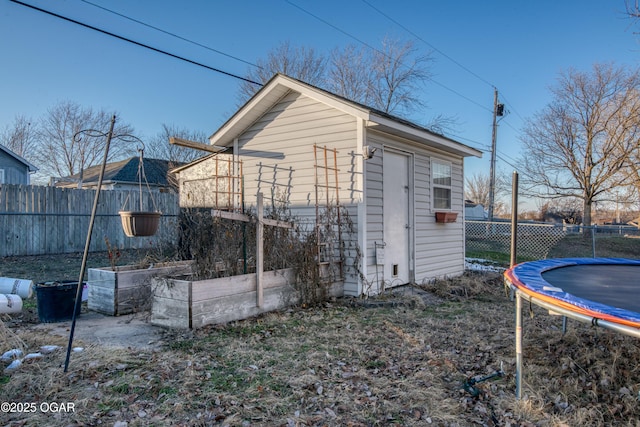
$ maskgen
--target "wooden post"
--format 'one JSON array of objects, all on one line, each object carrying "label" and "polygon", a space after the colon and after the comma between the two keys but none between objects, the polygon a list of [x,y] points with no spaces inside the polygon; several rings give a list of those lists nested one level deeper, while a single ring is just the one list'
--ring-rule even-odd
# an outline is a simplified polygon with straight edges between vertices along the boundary
[{"label": "wooden post", "polygon": [[[268,218],[264,218],[263,195],[260,191],[257,195],[257,206],[256,259],[256,303],[257,307],[262,307],[264,298],[263,293],[263,280],[264,258],[263,248],[264,230],[265,225],[283,228],[293,228],[294,224],[290,222],[276,220]],[[247,215],[241,213],[221,211],[216,209],[211,209],[211,216],[246,222],[250,222],[251,218]]]},{"label": "wooden post", "polygon": [[262,307],[264,298],[263,291],[263,282],[262,278],[263,274],[263,239],[264,235],[263,208],[263,194],[258,191],[257,198],[257,217],[256,248],[256,287],[257,299],[256,303],[257,307]]}]

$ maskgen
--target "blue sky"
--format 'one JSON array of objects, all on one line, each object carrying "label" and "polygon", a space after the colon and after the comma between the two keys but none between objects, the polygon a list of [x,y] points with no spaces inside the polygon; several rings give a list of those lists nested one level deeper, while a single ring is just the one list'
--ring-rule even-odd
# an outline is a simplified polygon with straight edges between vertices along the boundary
[{"label": "blue sky", "polygon": [[[418,36],[416,47],[433,52],[433,82],[426,85],[423,97],[429,108],[416,116],[429,118],[440,114],[457,118],[458,124],[451,134],[465,144],[485,150],[490,148],[493,90],[496,86],[509,114],[501,120],[498,132],[498,170],[510,175],[519,153],[519,133],[524,121],[551,101],[549,90],[560,72],[571,67],[587,71],[595,62],[613,62],[619,65],[638,66],[640,36],[625,13],[625,0],[454,1],[384,0],[277,0],[247,1],[89,0],[93,3],[223,52],[228,56],[193,45],[119,17],[81,0],[22,1],[236,75],[245,75],[249,65],[285,40],[323,52],[360,41],[377,47],[385,35],[405,40],[414,38],[405,28]],[[17,114],[37,119],[58,102],[70,100],[85,106],[117,112],[122,120],[131,124],[143,139],[158,134],[163,123],[211,134],[236,111],[239,80],[171,58],[5,0],[0,0],[0,90],[0,129],[11,124]],[[483,159],[468,159],[465,173],[488,173],[490,153],[486,151]]]}]

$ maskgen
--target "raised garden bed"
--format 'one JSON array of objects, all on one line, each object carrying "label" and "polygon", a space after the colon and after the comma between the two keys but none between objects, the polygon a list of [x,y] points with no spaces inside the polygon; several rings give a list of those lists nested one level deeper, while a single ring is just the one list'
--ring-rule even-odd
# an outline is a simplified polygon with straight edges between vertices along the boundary
[{"label": "raised garden bed", "polygon": [[132,265],[100,268],[88,268],[88,309],[94,311],[114,316],[149,310],[151,302],[151,279],[159,277],[192,274],[193,261],[177,261],[175,262],[159,263],[148,266]]},{"label": "raised garden bed", "polygon": [[[299,298],[294,288],[295,274],[292,268],[263,273],[263,298],[261,306],[257,305],[258,295],[256,281],[256,274],[249,274],[205,280],[183,280],[172,278],[156,278],[152,280],[152,297],[151,324],[174,328],[195,329],[211,324],[221,324],[250,317],[271,311],[278,310],[299,302]],[[343,282],[337,282],[331,286],[330,295],[340,297],[343,293]]]}]

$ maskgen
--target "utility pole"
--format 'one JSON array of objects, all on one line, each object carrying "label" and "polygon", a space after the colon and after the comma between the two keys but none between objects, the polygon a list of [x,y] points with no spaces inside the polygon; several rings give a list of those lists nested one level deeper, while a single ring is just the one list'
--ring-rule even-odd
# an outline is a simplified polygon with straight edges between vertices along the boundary
[{"label": "utility pole", "polygon": [[498,103],[498,93],[497,88],[494,87],[493,123],[492,128],[492,144],[491,153],[490,176],[489,202],[488,213],[488,221],[492,223],[494,214],[495,184],[495,172],[496,154],[497,132],[497,117],[500,117],[504,115],[504,104]]}]

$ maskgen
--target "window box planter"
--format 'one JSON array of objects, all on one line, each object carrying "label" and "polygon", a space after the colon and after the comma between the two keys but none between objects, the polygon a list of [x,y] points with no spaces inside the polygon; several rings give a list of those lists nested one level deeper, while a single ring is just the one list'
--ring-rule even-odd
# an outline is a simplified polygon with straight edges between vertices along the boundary
[{"label": "window box planter", "polygon": [[437,223],[451,223],[456,222],[457,218],[457,212],[436,212],[435,214]]}]

